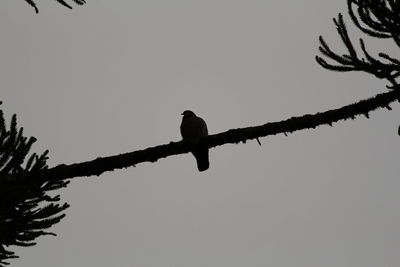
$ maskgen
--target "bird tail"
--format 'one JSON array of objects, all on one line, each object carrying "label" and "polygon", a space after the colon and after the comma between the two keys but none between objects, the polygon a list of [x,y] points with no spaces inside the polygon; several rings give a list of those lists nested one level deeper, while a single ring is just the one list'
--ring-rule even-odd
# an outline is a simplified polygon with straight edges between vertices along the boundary
[{"label": "bird tail", "polygon": [[209,167],[209,149],[199,149],[195,151],[194,150],[193,154],[196,159],[197,163],[198,170],[201,172],[207,170]]}]

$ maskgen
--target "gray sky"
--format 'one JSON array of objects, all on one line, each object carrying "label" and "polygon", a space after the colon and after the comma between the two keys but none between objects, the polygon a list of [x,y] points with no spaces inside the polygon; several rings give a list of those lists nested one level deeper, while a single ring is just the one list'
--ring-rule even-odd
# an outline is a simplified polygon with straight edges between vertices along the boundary
[{"label": "gray sky", "polygon": [[[322,69],[315,61],[320,33],[338,50],[343,51],[331,19],[339,12],[345,12],[346,1],[318,0],[291,1],[181,0],[163,1],[91,0],[84,6],[69,10],[50,0],[36,0],[41,12],[37,15],[24,1],[8,0],[1,2],[0,13],[1,57],[0,74],[2,107],[8,117],[17,112],[19,125],[25,127],[25,134],[38,138],[34,151],[50,150],[49,166],[72,163],[135,150],[179,140],[180,113],[189,108],[207,121],[210,134],[343,106],[385,90],[384,83],[361,73],[333,73]],[[16,249],[21,258],[11,262],[16,266],[66,267],[77,266],[201,267],[206,266],[340,267],[398,266],[400,259],[399,165],[398,158],[400,147],[397,133],[399,105],[395,104],[392,111],[374,112],[370,119],[361,118],[327,127],[260,139],[262,148],[255,141],[237,145],[227,145],[211,150],[209,171],[198,173],[193,155],[186,154],[95,177],[74,179],[68,188],[60,191],[63,200],[71,204],[65,219],[53,229],[59,236],[40,238],[36,247]],[[375,42],[373,47],[385,49],[388,43]]]}]

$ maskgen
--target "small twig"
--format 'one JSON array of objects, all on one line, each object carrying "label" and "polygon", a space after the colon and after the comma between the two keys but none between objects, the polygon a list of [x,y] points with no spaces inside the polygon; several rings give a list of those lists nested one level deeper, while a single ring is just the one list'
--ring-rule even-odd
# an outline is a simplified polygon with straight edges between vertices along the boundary
[{"label": "small twig", "polygon": [[262,145],[258,137],[256,139],[259,145],[259,146],[263,146]]}]

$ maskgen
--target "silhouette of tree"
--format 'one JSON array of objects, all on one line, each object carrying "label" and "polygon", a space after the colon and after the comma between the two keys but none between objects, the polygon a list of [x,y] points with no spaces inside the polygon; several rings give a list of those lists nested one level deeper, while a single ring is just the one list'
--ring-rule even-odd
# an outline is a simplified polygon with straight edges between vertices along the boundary
[{"label": "silhouette of tree", "polygon": [[[258,138],[281,133],[285,134],[300,130],[315,128],[321,125],[331,125],[341,120],[354,119],[358,116],[364,116],[368,118],[370,112],[380,108],[391,110],[389,105],[395,101],[400,101],[400,87],[397,80],[400,75],[400,61],[381,51],[376,58],[368,52],[364,41],[360,38],[359,43],[362,55],[357,52],[349,36],[342,14],[338,14],[338,18],[334,20],[338,33],[347,50],[346,54],[336,54],[320,36],[319,40],[321,56],[316,56],[316,61],[323,67],[329,70],[345,72],[350,71],[362,71],[373,75],[379,79],[384,79],[388,81],[387,92],[379,94],[372,98],[367,99],[336,109],[294,117],[278,122],[270,122],[263,125],[229,130],[218,134],[203,137],[196,141],[180,141],[123,154],[100,158],[90,161],[68,165],[62,164],[49,169],[46,164],[47,151],[40,156],[33,154],[23,167],[24,160],[36,139],[23,137],[22,128],[17,130],[15,114],[12,119],[10,129],[6,129],[2,113],[0,109],[0,239],[0,267],[8,263],[4,260],[17,257],[13,252],[5,250],[5,246],[15,245],[22,246],[34,245],[33,240],[42,235],[52,234],[44,231],[64,217],[63,211],[67,208],[69,204],[55,204],[60,200],[59,196],[52,197],[48,195],[48,191],[58,189],[67,185],[66,179],[85,176],[99,175],[106,171],[134,166],[139,163],[146,162],[155,162],[162,158],[189,152],[198,145],[210,148],[230,143],[235,144]],[[360,30],[369,36],[379,38],[391,38],[400,48],[400,0],[347,0],[349,14],[352,21]],[[63,0],[55,0],[65,6],[70,7]],[[32,0],[25,0],[30,4],[36,8]],[[83,0],[73,0],[79,4],[84,4]]]},{"label": "silhouette of tree", "polygon": [[[33,0],[25,0],[26,2],[34,8],[36,13],[40,12],[36,4]],[[72,9],[72,5],[71,7],[66,1],[62,0],[55,0],[55,1],[64,6],[70,9]],[[86,3],[86,0],[71,0],[74,2],[78,5],[82,5]]]}]

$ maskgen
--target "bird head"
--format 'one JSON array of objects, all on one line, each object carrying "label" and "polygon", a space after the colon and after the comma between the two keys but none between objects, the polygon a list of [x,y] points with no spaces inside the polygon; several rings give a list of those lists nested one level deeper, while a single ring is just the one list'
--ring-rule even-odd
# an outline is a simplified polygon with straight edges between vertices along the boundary
[{"label": "bird head", "polygon": [[183,115],[185,117],[195,117],[196,116],[193,112],[189,110],[185,110],[181,115]]}]

